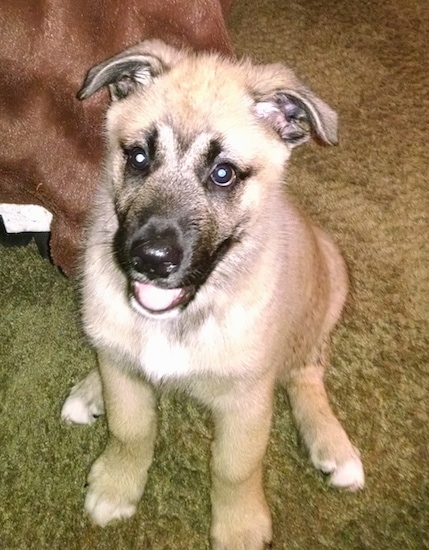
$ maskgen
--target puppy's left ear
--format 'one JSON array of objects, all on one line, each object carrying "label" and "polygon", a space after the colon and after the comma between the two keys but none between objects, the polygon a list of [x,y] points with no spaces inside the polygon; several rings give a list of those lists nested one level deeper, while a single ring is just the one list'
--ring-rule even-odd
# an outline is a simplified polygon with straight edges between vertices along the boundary
[{"label": "puppy's left ear", "polygon": [[337,131],[337,114],[324,102],[298,80],[292,71],[279,65],[266,66],[266,78],[261,84],[254,87],[255,104],[254,109],[256,116],[269,124],[290,147],[294,147],[303,143],[313,137],[329,145],[334,145],[338,144]]}]

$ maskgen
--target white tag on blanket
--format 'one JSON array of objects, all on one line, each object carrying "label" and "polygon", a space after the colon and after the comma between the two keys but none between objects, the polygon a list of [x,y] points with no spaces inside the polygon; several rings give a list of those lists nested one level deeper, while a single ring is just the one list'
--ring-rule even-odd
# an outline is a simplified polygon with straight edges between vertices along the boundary
[{"label": "white tag on blanket", "polygon": [[5,228],[8,233],[35,232],[49,232],[52,218],[51,212],[38,205],[32,205],[10,204],[4,203],[0,205],[0,216],[2,217]]}]

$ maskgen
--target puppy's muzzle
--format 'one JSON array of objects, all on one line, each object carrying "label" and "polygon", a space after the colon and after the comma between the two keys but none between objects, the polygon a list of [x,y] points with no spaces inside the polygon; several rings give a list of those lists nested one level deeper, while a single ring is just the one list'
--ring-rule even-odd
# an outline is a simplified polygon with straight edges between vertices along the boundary
[{"label": "puppy's muzzle", "polygon": [[163,314],[186,306],[194,295],[195,287],[183,285],[182,275],[184,270],[184,262],[185,252],[183,242],[183,235],[178,227],[154,221],[145,225],[141,230],[136,233],[132,239],[129,249],[127,262],[130,267],[131,298],[132,304],[138,311],[144,314],[157,315]]},{"label": "puppy's muzzle", "polygon": [[152,233],[150,236],[138,239],[132,243],[130,253],[132,266],[135,271],[146,276],[149,280],[166,279],[180,268],[184,254],[183,249],[174,231],[170,230],[166,230],[159,233]]}]

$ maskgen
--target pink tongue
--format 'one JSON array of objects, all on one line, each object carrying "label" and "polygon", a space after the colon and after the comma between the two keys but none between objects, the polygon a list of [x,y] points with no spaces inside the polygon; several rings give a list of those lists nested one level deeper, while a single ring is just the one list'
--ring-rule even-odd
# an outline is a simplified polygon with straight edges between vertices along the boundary
[{"label": "pink tongue", "polygon": [[153,285],[135,282],[134,285],[134,294],[139,303],[145,308],[152,311],[161,311],[166,310],[173,306],[174,303],[179,300],[182,295],[183,289],[162,289]]}]

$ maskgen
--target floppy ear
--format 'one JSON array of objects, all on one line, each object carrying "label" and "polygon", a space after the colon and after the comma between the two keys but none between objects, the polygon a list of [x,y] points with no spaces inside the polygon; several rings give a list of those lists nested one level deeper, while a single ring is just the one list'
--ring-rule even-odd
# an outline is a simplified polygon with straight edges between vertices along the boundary
[{"label": "floppy ear", "polygon": [[[264,82],[263,89],[255,89],[255,95],[256,101],[254,109],[256,115],[270,125],[290,147],[294,147],[314,137],[329,145],[337,145],[337,114],[325,103],[317,97],[296,78],[292,71],[283,67],[276,65],[267,67],[275,71],[274,79],[272,73],[267,75],[269,80]],[[283,82],[278,82],[280,76]]]},{"label": "floppy ear", "polygon": [[171,66],[182,55],[179,51],[157,40],[143,42],[122,52],[91,68],[86,76],[82,87],[76,96],[81,100],[86,99],[98,91],[104,86],[108,86],[112,101],[120,100],[127,96],[140,86],[145,86],[151,83],[154,78],[167,71]]}]

